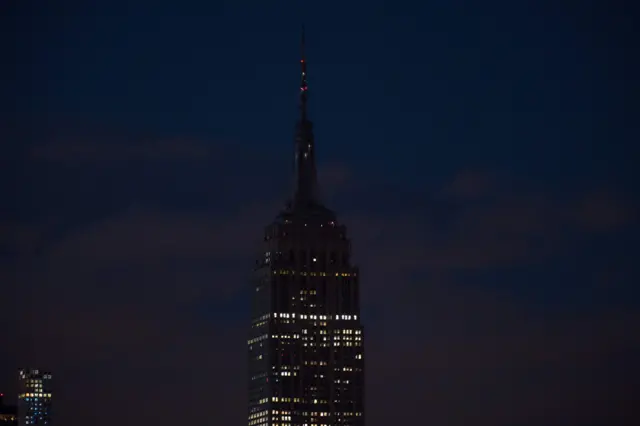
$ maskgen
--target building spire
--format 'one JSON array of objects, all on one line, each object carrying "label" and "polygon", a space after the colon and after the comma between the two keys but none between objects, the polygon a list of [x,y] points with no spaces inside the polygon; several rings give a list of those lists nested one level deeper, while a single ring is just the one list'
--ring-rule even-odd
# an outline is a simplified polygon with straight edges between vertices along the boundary
[{"label": "building spire", "polygon": [[305,33],[303,25],[301,36],[301,56],[300,60],[301,66],[300,105],[300,117],[296,126],[295,149],[295,187],[293,199],[293,205],[297,208],[307,208],[319,203],[317,196],[317,175],[315,161],[315,150],[312,123],[308,117],[307,103],[308,99],[307,65],[305,53]]},{"label": "building spire", "polygon": [[305,45],[305,30],[303,24],[301,34],[301,54],[300,58],[301,68],[301,77],[300,96],[300,100],[301,120],[305,120],[307,116],[308,83],[307,80],[306,68]]}]

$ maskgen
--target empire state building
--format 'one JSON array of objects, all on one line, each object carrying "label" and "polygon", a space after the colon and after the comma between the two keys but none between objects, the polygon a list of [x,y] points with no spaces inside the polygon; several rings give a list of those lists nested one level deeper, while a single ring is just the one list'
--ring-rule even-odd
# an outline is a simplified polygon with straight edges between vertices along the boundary
[{"label": "empire state building", "polygon": [[272,223],[265,228],[263,246],[255,267],[252,300],[252,322],[248,345],[249,388],[248,425],[289,426],[330,426],[338,425],[361,426],[365,425],[364,406],[364,333],[360,317],[359,270],[351,261],[351,246],[346,227],[339,222],[335,213],[326,207],[319,199],[312,123],[307,115],[308,87],[303,32],[302,42],[300,100],[300,116],[297,123],[294,147],[295,188],[291,198]]}]

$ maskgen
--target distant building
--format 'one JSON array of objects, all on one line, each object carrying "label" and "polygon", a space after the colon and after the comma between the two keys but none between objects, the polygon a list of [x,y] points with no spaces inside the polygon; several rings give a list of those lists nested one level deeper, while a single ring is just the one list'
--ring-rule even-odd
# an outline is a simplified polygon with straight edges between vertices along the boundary
[{"label": "distant building", "polygon": [[51,425],[51,403],[52,399],[51,382],[51,374],[37,369],[20,369],[19,375],[18,414],[18,426]]},{"label": "distant building", "polygon": [[15,406],[5,405],[4,402],[4,394],[0,392],[0,426],[17,426],[17,410]]}]

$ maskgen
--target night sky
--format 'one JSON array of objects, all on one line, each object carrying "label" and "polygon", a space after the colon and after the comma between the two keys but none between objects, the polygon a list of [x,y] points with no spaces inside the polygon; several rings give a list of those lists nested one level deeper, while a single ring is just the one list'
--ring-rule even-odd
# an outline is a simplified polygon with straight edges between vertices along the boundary
[{"label": "night sky", "polygon": [[246,355],[251,271],[265,225],[273,219],[291,191],[294,124],[297,117],[300,27],[306,24],[310,98],[324,199],[348,227],[361,273],[363,316],[366,329],[368,425],[614,426],[640,423],[634,399],[640,394],[639,185],[634,180],[640,155],[638,113],[640,63],[632,25],[638,16],[634,2],[584,0],[266,1],[128,0],[24,1],[0,1],[0,195],[0,391],[15,395],[18,367],[33,365],[53,372],[55,421],[64,426],[246,425]]}]

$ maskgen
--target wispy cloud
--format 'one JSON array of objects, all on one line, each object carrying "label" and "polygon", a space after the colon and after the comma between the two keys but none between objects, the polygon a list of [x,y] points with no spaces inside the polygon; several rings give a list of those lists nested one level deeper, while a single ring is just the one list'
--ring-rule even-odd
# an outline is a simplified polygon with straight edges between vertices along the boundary
[{"label": "wispy cloud", "polygon": [[480,171],[465,170],[457,173],[449,183],[442,190],[442,194],[461,200],[470,200],[480,198],[494,190],[497,183],[494,178],[489,173]]},{"label": "wispy cloud", "polygon": [[630,199],[618,194],[614,191],[608,191],[603,189],[599,189],[591,192],[576,203],[573,213],[577,221],[588,230],[599,231],[608,231],[618,229],[638,220],[638,208]]},{"label": "wispy cloud", "polygon": [[28,255],[33,253],[45,240],[42,227],[39,224],[27,223],[15,220],[4,220],[0,222],[0,248],[5,254],[16,255]]},{"label": "wispy cloud", "polygon": [[123,162],[135,160],[160,161],[198,161],[207,159],[211,154],[210,146],[205,143],[189,139],[180,139],[145,141],[133,141],[126,143],[117,140],[105,141],[94,141],[89,139],[80,141],[51,143],[34,146],[31,152],[33,159],[49,162],[73,165],[108,162]]},{"label": "wispy cloud", "polygon": [[119,214],[76,229],[51,245],[48,255],[53,263],[68,261],[88,263],[97,267],[104,265],[125,265],[161,262],[165,260],[228,258],[246,255],[251,252],[254,236],[260,234],[261,228],[260,223],[266,221],[269,217],[259,205],[254,208],[226,215],[211,216],[205,213],[183,212],[170,212],[144,208],[125,211]]}]

